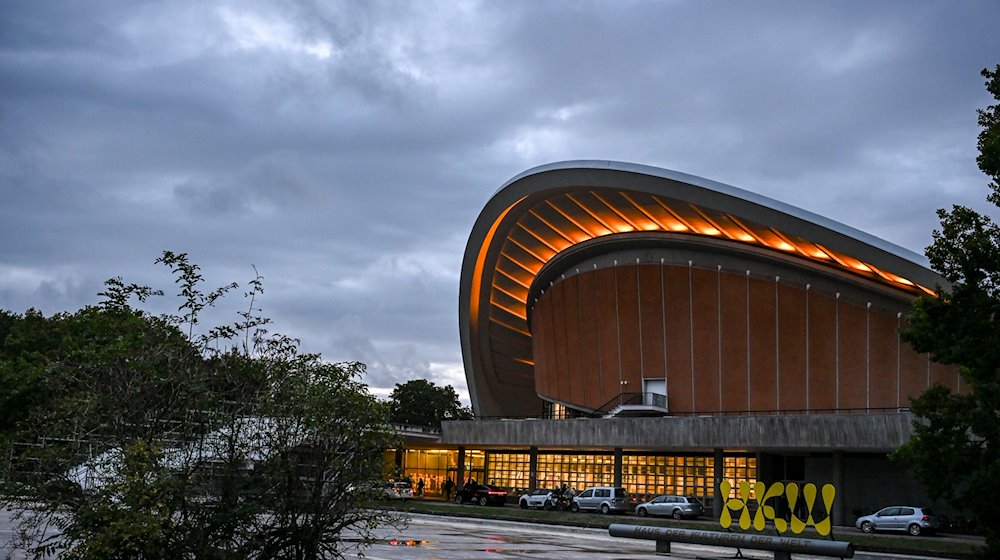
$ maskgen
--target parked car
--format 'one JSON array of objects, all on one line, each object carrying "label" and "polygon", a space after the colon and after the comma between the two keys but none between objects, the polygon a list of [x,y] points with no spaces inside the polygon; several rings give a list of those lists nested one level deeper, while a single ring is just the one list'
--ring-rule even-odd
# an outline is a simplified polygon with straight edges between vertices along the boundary
[{"label": "parked car", "polygon": [[941,525],[940,520],[929,508],[910,506],[889,506],[873,514],[859,517],[856,522],[856,527],[866,533],[885,530],[890,531],[905,531],[914,536],[924,533],[931,533],[939,529]]},{"label": "parked car", "polygon": [[642,503],[636,506],[635,513],[640,516],[654,515],[670,516],[675,519],[690,518],[696,518],[704,514],[704,509],[703,505],[697,498],[677,495],[661,495],[650,501]]},{"label": "parked car", "polygon": [[537,489],[520,496],[518,501],[519,505],[522,509],[529,509],[544,508],[553,493],[553,490],[543,489]]},{"label": "parked car", "polygon": [[605,487],[589,487],[574,497],[570,507],[573,512],[584,511],[598,511],[604,514],[613,513],[623,513],[630,509],[630,497],[623,487]]},{"label": "parked car", "polygon": [[508,493],[504,488],[489,485],[478,484],[474,485],[467,485],[456,492],[455,503],[460,504],[468,502],[478,503],[480,505],[496,505],[501,506],[505,504]]},{"label": "parked car", "polygon": [[384,497],[391,499],[398,499],[405,500],[412,499],[413,496],[411,483],[407,482],[390,482],[385,485],[384,490]]}]

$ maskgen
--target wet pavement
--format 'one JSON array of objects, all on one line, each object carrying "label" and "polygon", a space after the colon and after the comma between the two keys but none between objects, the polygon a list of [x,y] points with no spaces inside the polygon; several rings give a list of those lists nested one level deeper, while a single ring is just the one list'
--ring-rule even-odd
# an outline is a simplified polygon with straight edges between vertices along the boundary
[{"label": "wet pavement", "polygon": [[[363,558],[370,560],[433,560],[524,559],[547,560],[581,558],[588,560],[628,560],[673,558],[684,559],[733,559],[737,549],[711,546],[673,544],[671,555],[655,554],[655,541],[611,537],[606,529],[594,529],[530,523],[421,514],[408,514],[409,522],[405,528],[397,529],[388,526],[377,529],[378,543],[365,550]],[[857,552],[854,558],[862,560],[935,560],[939,557]],[[0,544],[6,544],[13,535],[9,511],[0,510]],[[743,557],[762,560],[774,558],[773,552],[742,550]],[[794,554],[795,560],[815,560],[823,557]],[[345,551],[347,559],[362,558],[355,549]],[[24,555],[16,551],[11,558],[22,559]],[[10,551],[0,550],[1,559]],[[351,539],[347,536],[348,547]]]},{"label": "wet pavement", "polygon": [[[409,526],[401,530],[385,528],[379,530],[380,541],[365,552],[364,558],[371,560],[430,560],[523,559],[549,560],[572,558],[585,558],[589,560],[627,560],[677,558],[731,559],[737,555],[735,548],[694,545],[672,544],[672,554],[655,554],[655,543],[651,541],[611,537],[606,529],[592,529],[479,519],[455,518],[411,513]],[[857,552],[854,558],[864,560],[929,560],[937,557]],[[742,550],[743,558],[774,559],[773,552]],[[795,553],[792,558],[803,560],[827,558]],[[356,553],[348,556],[354,559]]]}]

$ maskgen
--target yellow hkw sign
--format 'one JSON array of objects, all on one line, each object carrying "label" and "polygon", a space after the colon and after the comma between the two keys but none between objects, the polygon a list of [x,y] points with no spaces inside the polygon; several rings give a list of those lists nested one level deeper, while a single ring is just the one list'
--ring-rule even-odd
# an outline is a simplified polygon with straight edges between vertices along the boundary
[{"label": "yellow hkw sign", "polygon": [[[722,528],[729,528],[733,522],[732,512],[739,512],[739,527],[745,530],[751,527],[758,531],[764,530],[768,521],[772,521],[776,530],[782,534],[789,529],[796,534],[802,533],[806,527],[811,526],[822,536],[829,535],[832,527],[831,512],[836,491],[833,485],[825,484],[822,488],[823,517],[818,521],[814,518],[814,509],[816,505],[817,489],[813,483],[806,484],[800,489],[796,483],[787,483],[777,482],[768,487],[763,482],[756,482],[752,488],[755,499],[751,499],[751,485],[746,481],[740,481],[737,498],[727,498],[733,489],[729,481],[723,481],[718,488],[725,500],[720,522]],[[789,514],[788,520],[777,514],[773,502],[786,500]],[[749,504],[755,500],[758,504],[751,523],[751,513]],[[805,519],[799,515],[805,512]]]}]

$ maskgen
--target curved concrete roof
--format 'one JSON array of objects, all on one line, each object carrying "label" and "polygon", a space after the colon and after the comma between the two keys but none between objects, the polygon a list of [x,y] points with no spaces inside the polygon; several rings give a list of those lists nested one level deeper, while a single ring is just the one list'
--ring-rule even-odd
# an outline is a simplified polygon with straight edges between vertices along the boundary
[{"label": "curved concrete roof", "polygon": [[679,172],[623,162],[586,160],[554,163],[530,169],[509,180],[495,192],[476,221],[465,251],[460,286],[460,336],[472,403],[479,415],[537,415],[530,330],[528,325],[529,301],[542,268],[573,248],[594,240],[628,239],[637,235],[698,239],[746,245],[784,259],[797,259],[812,267],[831,270],[877,284],[906,298],[929,292],[944,280],[928,268],[923,256],[824,217],[739,188]]}]

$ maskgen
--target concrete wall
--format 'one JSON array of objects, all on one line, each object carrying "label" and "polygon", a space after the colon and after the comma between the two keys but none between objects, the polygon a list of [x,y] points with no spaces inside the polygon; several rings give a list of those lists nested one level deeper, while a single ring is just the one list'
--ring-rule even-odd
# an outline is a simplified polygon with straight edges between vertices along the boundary
[{"label": "concrete wall", "polygon": [[615,448],[676,451],[710,451],[717,448],[732,451],[824,451],[837,450],[887,453],[895,449],[912,435],[911,415],[907,413],[890,414],[762,416],[725,417],[721,416],[550,420],[449,421],[442,424],[441,444],[483,447],[597,448]]}]

